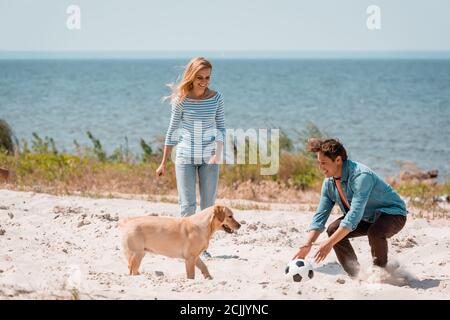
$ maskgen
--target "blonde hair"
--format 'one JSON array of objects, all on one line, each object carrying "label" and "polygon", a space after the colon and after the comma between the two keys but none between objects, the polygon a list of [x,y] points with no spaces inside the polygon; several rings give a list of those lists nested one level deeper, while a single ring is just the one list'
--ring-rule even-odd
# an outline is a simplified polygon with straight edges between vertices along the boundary
[{"label": "blonde hair", "polygon": [[193,82],[197,74],[200,70],[207,69],[212,69],[211,63],[203,57],[195,57],[187,64],[185,68],[183,73],[182,78],[178,84],[168,84],[168,85],[172,92],[169,96],[164,97],[164,100],[170,99],[171,104],[183,101],[187,96],[189,92],[193,87]]}]

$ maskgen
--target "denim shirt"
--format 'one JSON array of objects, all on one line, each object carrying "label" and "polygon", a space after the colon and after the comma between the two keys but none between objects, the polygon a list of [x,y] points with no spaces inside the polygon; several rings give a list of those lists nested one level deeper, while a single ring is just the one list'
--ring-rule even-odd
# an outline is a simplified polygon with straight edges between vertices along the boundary
[{"label": "denim shirt", "polygon": [[325,179],[322,186],[321,197],[319,205],[308,230],[316,230],[323,232],[333,206],[337,203],[345,216],[339,225],[353,232],[361,220],[373,223],[382,214],[401,215],[406,216],[407,212],[405,203],[390,185],[389,185],[373,171],[364,165],[347,159],[343,164],[342,176],[341,178],[343,190],[351,207],[347,213],[338,193],[334,178],[330,177]]}]

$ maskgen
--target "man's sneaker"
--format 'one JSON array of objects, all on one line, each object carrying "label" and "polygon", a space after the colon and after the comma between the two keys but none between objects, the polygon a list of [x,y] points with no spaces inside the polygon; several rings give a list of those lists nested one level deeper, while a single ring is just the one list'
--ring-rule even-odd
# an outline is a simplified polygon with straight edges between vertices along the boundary
[{"label": "man's sneaker", "polygon": [[208,259],[212,258],[211,254],[207,251],[206,250],[202,252],[201,257],[203,259]]}]

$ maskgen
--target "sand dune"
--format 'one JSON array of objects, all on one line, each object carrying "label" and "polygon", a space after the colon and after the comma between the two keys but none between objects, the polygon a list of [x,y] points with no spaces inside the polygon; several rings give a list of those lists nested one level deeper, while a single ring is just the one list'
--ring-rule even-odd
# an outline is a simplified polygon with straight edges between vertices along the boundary
[{"label": "sand dune", "polygon": [[247,210],[234,210],[237,220],[244,224],[237,234],[217,233],[211,241],[209,249],[213,257],[206,261],[214,280],[204,280],[197,270],[195,280],[185,280],[184,262],[180,260],[147,254],[142,263],[140,276],[128,276],[126,263],[122,255],[117,221],[119,217],[154,214],[165,215],[178,215],[178,205],[174,204],[122,199],[98,199],[73,196],[61,196],[4,190],[0,190],[0,299],[68,299],[72,298],[91,299],[450,299],[450,220],[439,220],[409,219],[405,228],[390,241],[390,256],[391,262],[389,272],[371,267],[368,241],[364,238],[353,239],[353,243],[364,269],[359,280],[353,280],[346,276],[332,252],[321,265],[315,265],[315,276],[311,281],[303,283],[290,282],[284,276],[284,268],[305,236],[305,231],[313,212],[298,212],[295,206],[267,211]]}]

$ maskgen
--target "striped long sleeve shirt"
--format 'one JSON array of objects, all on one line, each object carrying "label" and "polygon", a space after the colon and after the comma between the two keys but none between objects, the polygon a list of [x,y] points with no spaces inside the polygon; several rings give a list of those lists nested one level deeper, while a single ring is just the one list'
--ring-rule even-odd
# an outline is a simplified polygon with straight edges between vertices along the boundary
[{"label": "striped long sleeve shirt", "polygon": [[165,145],[172,146],[177,145],[177,161],[181,160],[185,163],[197,163],[208,162],[211,155],[215,153],[215,145],[216,141],[224,141],[225,131],[224,101],[221,93],[217,91],[214,96],[203,100],[186,98],[181,102],[177,102],[172,105],[171,117],[165,140]]}]

